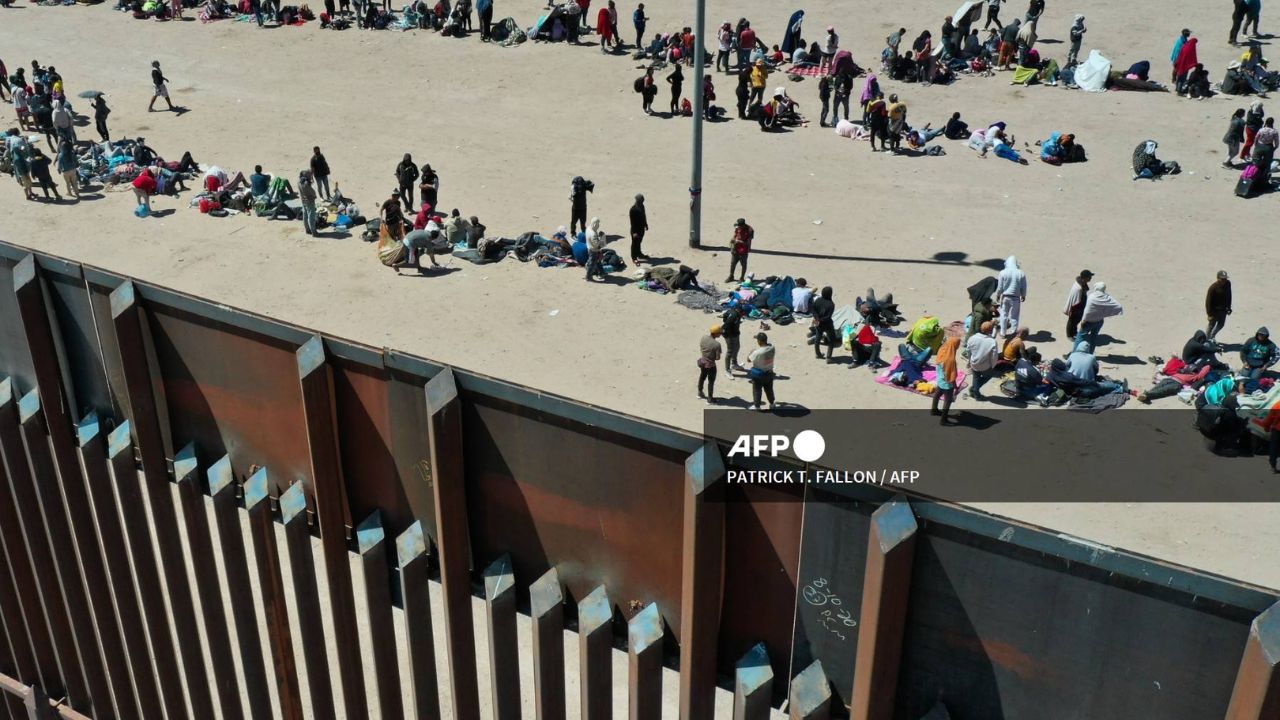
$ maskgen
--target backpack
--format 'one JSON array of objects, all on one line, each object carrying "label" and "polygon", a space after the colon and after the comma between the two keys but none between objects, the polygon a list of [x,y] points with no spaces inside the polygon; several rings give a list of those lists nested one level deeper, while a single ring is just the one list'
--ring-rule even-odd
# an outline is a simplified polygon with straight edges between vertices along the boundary
[{"label": "backpack", "polygon": [[641,76],[634,81],[633,86],[635,93],[644,93],[645,76]]},{"label": "backpack", "polygon": [[780,305],[773,308],[769,315],[770,320],[779,326],[791,324],[794,320],[793,312],[785,306]]}]

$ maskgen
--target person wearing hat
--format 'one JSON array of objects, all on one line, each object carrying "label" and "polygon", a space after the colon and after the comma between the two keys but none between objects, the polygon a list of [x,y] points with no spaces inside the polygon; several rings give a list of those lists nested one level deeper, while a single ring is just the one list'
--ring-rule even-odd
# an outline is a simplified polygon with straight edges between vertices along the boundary
[{"label": "person wearing hat", "polygon": [[1213,341],[1225,325],[1226,317],[1232,313],[1232,289],[1228,274],[1225,270],[1218,270],[1216,280],[1209,286],[1206,296],[1205,305],[1208,322],[1206,336]]},{"label": "person wearing hat", "polygon": [[1069,292],[1064,312],[1067,317],[1066,338],[1071,339],[1076,336],[1087,299],[1089,284],[1094,275],[1091,271],[1086,269],[1081,271]]},{"label": "person wearing hat", "polygon": [[153,85],[153,95],[150,101],[149,108],[149,112],[153,112],[155,101],[159,98],[163,97],[170,112],[175,109],[171,102],[167,88],[168,79],[164,75],[161,69],[159,61],[153,61],[151,64],[151,77]]},{"label": "person wearing hat", "polygon": [[738,218],[735,224],[731,244],[731,267],[726,282],[733,282],[734,271],[740,266],[741,270],[739,282],[745,281],[750,250],[754,237],[754,229],[742,218]]},{"label": "person wearing hat", "polygon": [[717,324],[711,327],[709,334],[703,337],[700,342],[700,353],[697,364],[700,369],[698,384],[698,397],[707,399],[709,403],[715,403],[714,388],[718,364],[722,354],[722,348],[719,341],[722,331],[721,325]]},{"label": "person wearing hat", "polygon": [[1252,338],[1246,341],[1240,353],[1242,365],[1241,375],[1243,379],[1254,381],[1261,379],[1265,372],[1280,359],[1280,350],[1269,338],[1269,329],[1265,327],[1260,327]]},{"label": "person wearing hat", "polygon": [[749,354],[748,359],[750,364],[749,375],[752,385],[753,398],[752,403],[753,409],[762,410],[761,402],[762,394],[768,399],[771,412],[775,407],[775,397],[773,387],[773,382],[775,377],[774,366],[776,351],[773,345],[769,344],[768,337],[765,332],[760,332],[755,337],[758,346]]},{"label": "person wearing hat", "polygon": [[730,21],[724,21],[721,25],[717,32],[717,40],[716,71],[723,70],[726,74],[730,73],[730,55],[733,45],[735,36]]},{"label": "person wearing hat", "polygon": [[630,209],[629,213],[631,244],[631,259],[634,264],[649,260],[649,256],[643,253],[642,246],[644,236],[648,229],[646,212],[643,194],[636,194],[634,204]]}]

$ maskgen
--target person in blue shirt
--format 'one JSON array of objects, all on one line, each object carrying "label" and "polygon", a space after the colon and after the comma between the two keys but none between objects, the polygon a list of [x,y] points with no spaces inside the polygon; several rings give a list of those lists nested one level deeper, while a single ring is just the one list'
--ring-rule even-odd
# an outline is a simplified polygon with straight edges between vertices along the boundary
[{"label": "person in blue shirt", "polygon": [[251,192],[254,197],[262,196],[267,194],[270,188],[271,177],[264,173],[261,165],[255,165],[254,173],[249,177]]},{"label": "person in blue shirt", "polygon": [[644,10],[645,7],[643,3],[639,3],[637,8],[633,13],[633,22],[636,32],[636,48],[639,49],[643,47],[643,39],[648,19]]},{"label": "person in blue shirt", "polygon": [[572,252],[574,260],[580,265],[585,267],[589,258],[589,253],[585,238],[585,232],[579,232],[572,244]]}]

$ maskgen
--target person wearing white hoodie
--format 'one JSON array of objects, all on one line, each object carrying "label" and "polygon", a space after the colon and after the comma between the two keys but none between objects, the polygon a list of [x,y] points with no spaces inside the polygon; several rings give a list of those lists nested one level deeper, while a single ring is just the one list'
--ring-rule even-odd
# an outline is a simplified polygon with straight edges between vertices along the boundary
[{"label": "person wearing white hoodie", "polygon": [[1096,349],[1098,336],[1106,318],[1123,314],[1123,306],[1106,292],[1106,284],[1102,282],[1094,283],[1093,289],[1088,295],[1073,349],[1078,349],[1085,343]]},{"label": "person wearing white hoodie", "polygon": [[1018,265],[1016,256],[1011,255],[1005,261],[1003,270],[999,273],[996,292],[999,303],[998,331],[1001,336],[1007,338],[1015,334],[1019,329],[1021,305],[1026,299],[1027,289],[1027,278]]}]

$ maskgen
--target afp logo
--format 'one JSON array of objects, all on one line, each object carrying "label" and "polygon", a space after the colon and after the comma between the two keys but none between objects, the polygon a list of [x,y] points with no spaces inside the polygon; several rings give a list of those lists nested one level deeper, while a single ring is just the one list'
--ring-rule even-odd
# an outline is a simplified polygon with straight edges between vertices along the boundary
[{"label": "afp logo", "polygon": [[803,430],[795,435],[794,439],[784,435],[739,435],[728,452],[729,457],[776,457],[789,448],[799,460],[806,462],[814,462],[821,458],[825,451],[825,440],[821,434],[813,430]]}]

